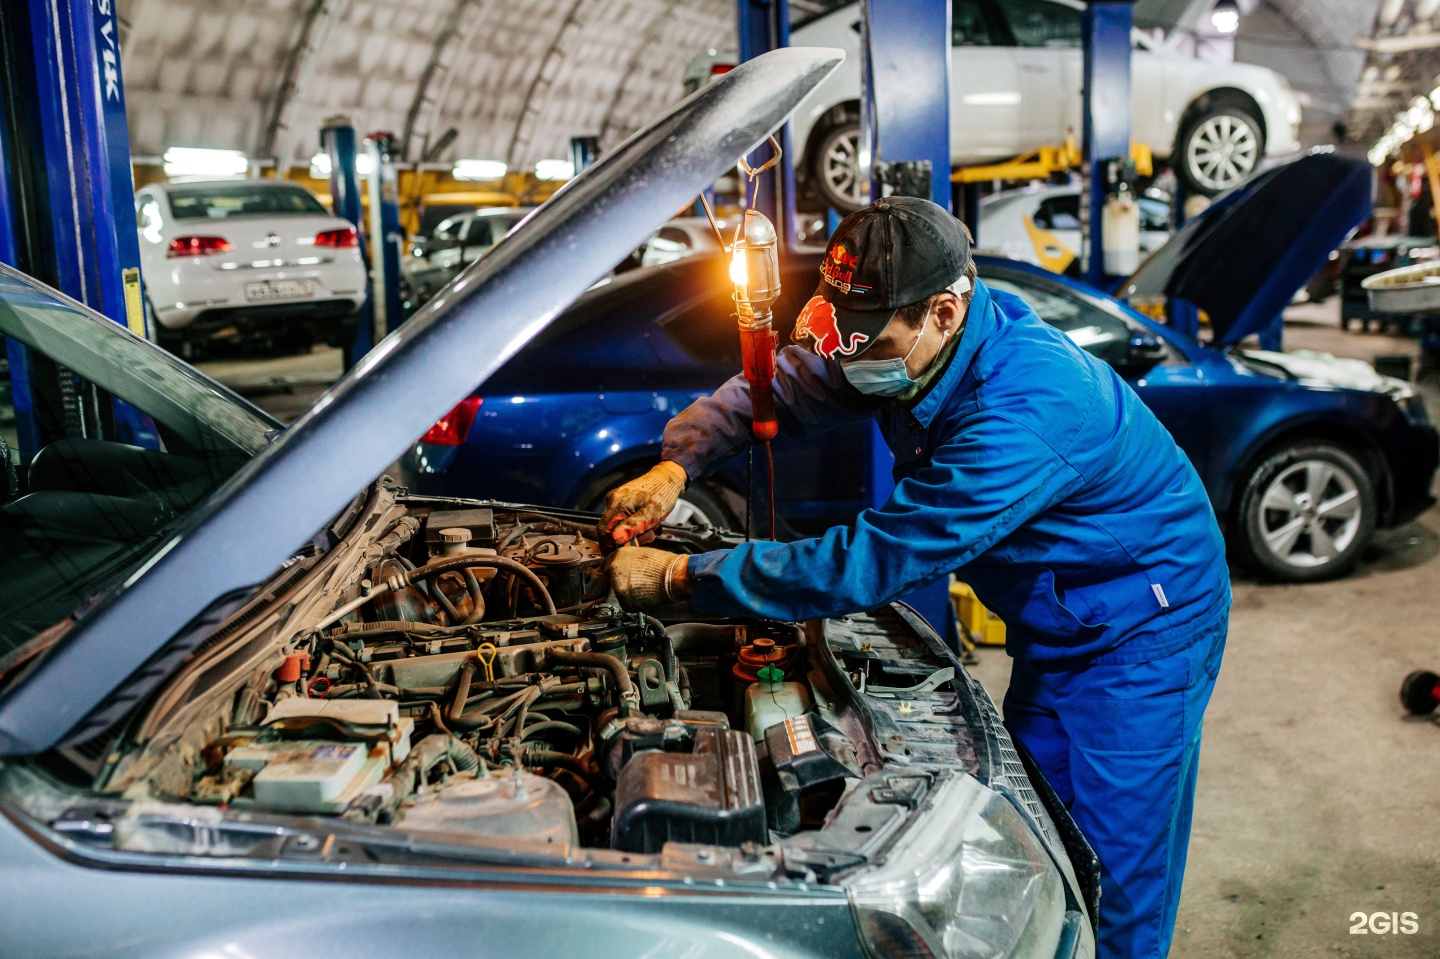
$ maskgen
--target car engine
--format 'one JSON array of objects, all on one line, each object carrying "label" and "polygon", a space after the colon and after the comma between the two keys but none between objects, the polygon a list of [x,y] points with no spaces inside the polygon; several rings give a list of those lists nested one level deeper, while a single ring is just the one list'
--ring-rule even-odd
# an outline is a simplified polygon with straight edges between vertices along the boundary
[{"label": "car engine", "polygon": [[761,621],[717,623],[626,613],[613,603],[593,525],[562,516],[501,507],[432,508],[412,504],[366,546],[362,574],[330,612],[286,643],[278,668],[271,662],[235,692],[229,715],[189,765],[188,794],[167,799],[234,810],[327,816],[430,835],[446,834],[658,853],[669,840],[737,847],[817,827],[861,771],[849,742],[815,712],[805,633],[793,624]]}]

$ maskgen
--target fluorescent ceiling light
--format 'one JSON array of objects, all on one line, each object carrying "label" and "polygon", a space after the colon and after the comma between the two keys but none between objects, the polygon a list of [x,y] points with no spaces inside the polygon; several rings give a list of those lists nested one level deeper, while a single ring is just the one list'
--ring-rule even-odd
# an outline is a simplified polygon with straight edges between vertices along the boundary
[{"label": "fluorescent ceiling light", "polygon": [[[310,174],[313,179],[329,179],[332,171],[331,161],[327,152],[321,151],[313,155],[310,162]],[[369,176],[373,171],[373,161],[369,153],[356,153],[356,171],[359,176]]]},{"label": "fluorescent ceiling light", "polygon": [[1238,30],[1240,15],[1236,0],[1218,0],[1211,12],[1211,24],[1217,32],[1223,35],[1233,34]]},{"label": "fluorescent ceiling light", "polygon": [[452,172],[455,179],[466,181],[482,181],[499,180],[506,175],[508,168],[506,164],[500,161],[479,159],[460,159],[455,162]]},{"label": "fluorescent ceiling light", "polygon": [[538,179],[552,181],[573,179],[575,173],[573,164],[570,160],[555,159],[541,159],[535,165],[535,174]]},{"label": "fluorescent ceiling light", "polygon": [[980,106],[1013,106],[1021,103],[1021,94],[1017,91],[998,91],[968,94],[962,95],[962,102],[967,105]]},{"label": "fluorescent ceiling light", "polygon": [[244,176],[249,170],[249,161],[241,151],[194,148],[173,147],[166,150],[163,156],[163,166],[165,174],[170,177],[227,177]]}]

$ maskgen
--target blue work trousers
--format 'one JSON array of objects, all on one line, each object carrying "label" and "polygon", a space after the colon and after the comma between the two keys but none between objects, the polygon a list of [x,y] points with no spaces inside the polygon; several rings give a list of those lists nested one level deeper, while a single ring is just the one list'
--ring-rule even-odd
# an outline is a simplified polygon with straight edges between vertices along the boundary
[{"label": "blue work trousers", "polygon": [[1202,718],[1216,680],[1226,640],[1228,618],[1184,650],[1147,662],[1063,667],[1016,660],[1005,702],[1005,721],[1014,736],[1026,746],[1092,846],[1101,863],[1101,895],[1098,954],[1101,959],[1164,959],[1170,947],[1185,866],[1201,740]]}]

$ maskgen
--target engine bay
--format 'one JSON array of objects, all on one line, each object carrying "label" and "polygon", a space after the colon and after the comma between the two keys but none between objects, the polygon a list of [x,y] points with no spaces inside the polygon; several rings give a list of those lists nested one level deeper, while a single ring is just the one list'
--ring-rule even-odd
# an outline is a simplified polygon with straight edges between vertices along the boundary
[{"label": "engine bay", "polygon": [[441,509],[412,504],[372,537],[352,586],[334,608],[295,636],[235,693],[222,720],[194,751],[173,750],[144,777],[151,797],[232,811],[331,817],[431,836],[444,834],[655,854],[669,841],[735,847],[760,845],[822,825],[847,788],[864,776],[852,744],[817,711],[826,694],[814,684],[807,633],[791,623],[688,620],[623,612],[612,599],[593,525],[562,516],[496,506]]}]

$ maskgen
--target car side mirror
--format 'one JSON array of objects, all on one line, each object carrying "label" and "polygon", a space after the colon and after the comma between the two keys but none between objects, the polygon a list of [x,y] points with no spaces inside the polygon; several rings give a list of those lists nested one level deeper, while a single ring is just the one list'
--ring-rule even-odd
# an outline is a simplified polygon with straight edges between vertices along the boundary
[{"label": "car side mirror", "polygon": [[1169,356],[1168,350],[1161,338],[1149,331],[1138,330],[1132,331],[1124,362],[1119,372],[1126,377],[1136,377],[1143,376]]}]

